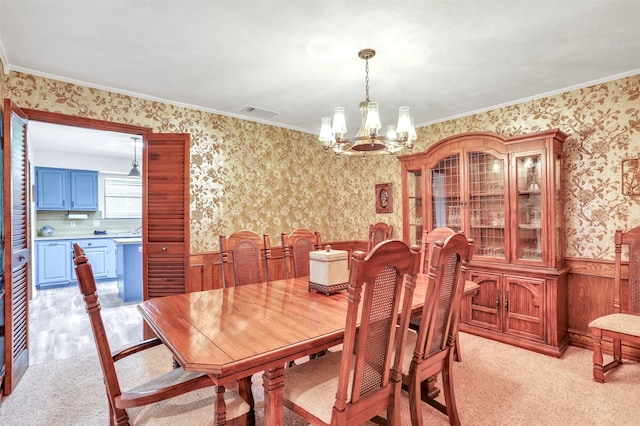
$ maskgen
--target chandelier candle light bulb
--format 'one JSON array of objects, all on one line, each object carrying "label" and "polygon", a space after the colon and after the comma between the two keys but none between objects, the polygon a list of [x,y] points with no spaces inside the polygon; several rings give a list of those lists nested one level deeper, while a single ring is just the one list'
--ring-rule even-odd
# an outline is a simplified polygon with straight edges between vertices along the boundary
[{"label": "chandelier candle light bulb", "polygon": [[386,135],[379,135],[378,130],[382,128],[379,111],[378,103],[369,100],[369,91],[368,60],[376,54],[374,49],[364,49],[359,52],[358,56],[366,61],[365,70],[366,75],[365,82],[365,100],[359,104],[362,117],[360,128],[356,136],[351,138],[346,137],[347,129],[344,107],[335,107],[332,125],[330,117],[322,117],[319,138],[325,150],[331,149],[338,155],[342,154],[351,155],[382,154],[394,154],[404,149],[411,151],[417,136],[408,105],[400,107],[397,126],[388,124]]}]

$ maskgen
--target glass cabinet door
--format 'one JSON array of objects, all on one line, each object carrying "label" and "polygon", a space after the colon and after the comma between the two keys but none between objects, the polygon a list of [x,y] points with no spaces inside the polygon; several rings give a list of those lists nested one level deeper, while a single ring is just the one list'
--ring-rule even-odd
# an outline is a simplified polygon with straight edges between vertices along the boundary
[{"label": "glass cabinet door", "polygon": [[516,230],[517,234],[515,254],[518,260],[531,261],[542,261],[543,243],[542,239],[543,217],[541,170],[541,154],[532,154],[531,155],[519,156],[515,158],[515,174],[517,182],[517,210],[516,217],[517,225]]},{"label": "glass cabinet door", "polygon": [[469,235],[475,242],[474,256],[484,256],[504,260],[507,254],[506,245],[505,222],[506,192],[505,183],[505,160],[485,152],[470,152],[467,156],[468,193]]},{"label": "glass cabinet door", "polygon": [[463,216],[464,212],[461,206],[460,168],[459,159],[459,155],[455,154],[443,159],[430,170],[431,188],[431,229],[439,227],[448,227],[456,231],[460,231],[464,220]]},{"label": "glass cabinet door", "polygon": [[407,171],[407,176],[408,210],[409,244],[421,245],[422,241],[423,223],[422,192],[422,172],[420,169]]}]

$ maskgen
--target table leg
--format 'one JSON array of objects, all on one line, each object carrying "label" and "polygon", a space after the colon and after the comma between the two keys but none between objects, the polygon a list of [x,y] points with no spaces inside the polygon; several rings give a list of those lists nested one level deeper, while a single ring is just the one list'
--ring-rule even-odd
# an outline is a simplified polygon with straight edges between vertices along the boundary
[{"label": "table leg", "polygon": [[283,400],[284,378],[284,367],[277,367],[270,370],[266,370],[263,374],[264,402],[264,426],[284,426],[284,409]]}]

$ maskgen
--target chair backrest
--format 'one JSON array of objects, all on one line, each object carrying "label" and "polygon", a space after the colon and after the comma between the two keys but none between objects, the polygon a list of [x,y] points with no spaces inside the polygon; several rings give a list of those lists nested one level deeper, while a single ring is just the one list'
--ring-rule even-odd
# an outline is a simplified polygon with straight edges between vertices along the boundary
[{"label": "chair backrest", "polygon": [[421,245],[422,245],[420,267],[420,272],[424,274],[428,274],[429,265],[429,261],[431,257],[433,246],[436,241],[444,241],[448,237],[456,233],[453,229],[446,227],[437,227],[430,231],[425,230],[422,234]]},{"label": "chair backrest", "polygon": [[[367,254],[361,251],[353,252],[348,291],[348,307],[340,370],[334,412],[341,412],[360,402],[364,404],[377,398],[360,399],[374,392],[390,392],[394,385],[400,387],[402,353],[406,338],[416,276],[419,265],[419,247],[415,246],[411,248],[400,240],[389,240],[377,246]],[[379,399],[369,407],[360,405],[356,410],[363,415],[357,419],[350,418],[353,424],[360,424],[384,410]],[[401,297],[404,292],[402,312],[398,321]],[[393,369],[390,364],[395,355]]]},{"label": "chair backrest", "polygon": [[310,275],[310,263],[309,252],[319,250],[321,242],[320,232],[314,232],[308,229],[298,228],[288,234],[282,233],[281,236],[282,247],[285,260],[286,274],[288,278],[306,276]]},{"label": "chair backrest", "polygon": [[73,246],[75,258],[74,260],[79,289],[83,297],[87,313],[89,317],[94,338],[103,375],[110,407],[115,410],[114,399],[122,394],[105,329],[101,315],[101,308],[98,298],[95,281],[91,266],[83,250],[78,243],[74,243]]},{"label": "chair backrest", "polygon": [[223,286],[227,287],[264,282],[269,280],[269,266],[271,254],[271,250],[269,236],[265,234],[261,236],[253,231],[247,230],[239,230],[228,236],[220,236],[220,255],[222,267]]},{"label": "chair backrest", "polygon": [[420,322],[416,344],[413,356],[414,360],[425,359],[435,356],[444,351],[448,351],[453,347],[460,313],[460,307],[466,279],[468,265],[472,257],[473,251],[473,241],[468,239],[461,233],[455,233],[442,241],[438,241],[433,245],[431,258],[429,262],[428,285]]},{"label": "chair backrest", "polygon": [[370,225],[369,229],[368,252],[379,243],[383,241],[388,240],[392,238],[393,230],[393,226],[387,224],[382,222],[375,223],[377,224]]},{"label": "chair backrest", "polygon": [[[636,314],[640,314],[640,227],[624,232],[618,229],[615,234],[615,260],[614,283],[614,312],[617,313],[623,312]],[[628,250],[628,302],[627,306],[621,306],[621,299],[622,263],[622,254],[623,246],[627,246]]]}]

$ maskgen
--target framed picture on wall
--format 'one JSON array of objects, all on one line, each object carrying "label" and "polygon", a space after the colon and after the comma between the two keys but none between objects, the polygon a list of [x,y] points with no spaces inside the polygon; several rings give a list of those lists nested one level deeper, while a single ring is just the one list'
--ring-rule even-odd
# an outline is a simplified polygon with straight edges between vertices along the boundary
[{"label": "framed picture on wall", "polygon": [[623,195],[627,195],[631,196],[640,195],[640,159],[628,159],[622,161],[622,191]]},{"label": "framed picture on wall", "polygon": [[383,183],[375,185],[376,209],[376,213],[393,213],[392,192],[392,183]]}]

